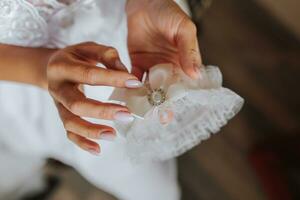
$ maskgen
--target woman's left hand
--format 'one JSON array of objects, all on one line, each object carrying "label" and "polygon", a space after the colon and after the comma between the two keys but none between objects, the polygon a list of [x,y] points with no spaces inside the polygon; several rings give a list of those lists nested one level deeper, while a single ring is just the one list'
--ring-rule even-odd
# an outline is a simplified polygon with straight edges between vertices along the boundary
[{"label": "woman's left hand", "polygon": [[128,20],[128,48],[133,67],[133,72],[136,76],[141,77],[144,71],[148,70],[150,67],[160,63],[172,63],[176,66],[181,67],[186,74],[192,78],[199,78],[199,68],[202,63],[198,45],[196,26],[177,4],[172,0],[127,0],[127,4],[126,8]]}]

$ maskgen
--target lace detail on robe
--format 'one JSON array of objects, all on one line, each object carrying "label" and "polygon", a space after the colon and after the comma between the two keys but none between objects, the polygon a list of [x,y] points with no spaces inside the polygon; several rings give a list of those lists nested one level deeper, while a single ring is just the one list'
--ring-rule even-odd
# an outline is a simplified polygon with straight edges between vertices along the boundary
[{"label": "lace detail on robe", "polygon": [[[61,1],[53,0],[0,0],[0,43],[10,44],[14,45],[30,47],[38,47],[43,46],[52,47],[63,46],[55,44],[59,42],[55,42],[52,41],[55,36],[55,33],[59,32],[73,24],[73,13],[78,9],[82,9],[91,5],[92,0],[65,0]],[[55,18],[55,24],[51,21]]]},{"label": "lace detail on robe", "polygon": [[48,40],[47,24],[46,23],[37,10],[33,5],[25,1],[21,0],[0,0],[0,42],[2,43],[18,45],[23,46],[43,46]]}]

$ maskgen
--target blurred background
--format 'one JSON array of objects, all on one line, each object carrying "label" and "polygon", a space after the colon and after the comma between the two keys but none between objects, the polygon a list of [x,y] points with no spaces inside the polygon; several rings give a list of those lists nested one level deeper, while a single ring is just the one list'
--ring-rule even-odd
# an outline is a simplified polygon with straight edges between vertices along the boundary
[{"label": "blurred background", "polygon": [[[300,199],[300,37],[300,0],[250,0],[246,1],[236,0],[189,0],[188,3],[192,12],[193,18],[198,27],[201,52],[205,64],[212,64],[220,66],[223,72],[225,86],[232,89],[245,98],[246,103],[240,114],[236,117],[216,135],[212,137],[178,159],[179,169],[179,178],[182,188],[183,200],[289,200]],[[114,200],[115,198],[95,188],[89,184],[72,169],[50,159],[48,164],[45,168],[45,175],[48,181],[48,187],[47,192],[24,198],[24,200],[42,199],[53,200]]]}]

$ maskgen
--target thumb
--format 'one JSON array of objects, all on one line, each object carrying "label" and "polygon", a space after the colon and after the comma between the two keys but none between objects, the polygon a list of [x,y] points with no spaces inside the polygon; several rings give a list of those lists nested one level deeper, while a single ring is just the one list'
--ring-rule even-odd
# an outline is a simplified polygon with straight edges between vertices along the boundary
[{"label": "thumb", "polygon": [[185,18],[180,24],[178,30],[176,40],[177,46],[179,51],[180,63],[181,66],[183,71],[189,76],[194,79],[195,79],[199,78],[200,74],[200,72],[199,68],[202,64],[202,62],[199,49],[197,35],[197,29],[195,25],[189,18]]},{"label": "thumb", "polygon": [[131,73],[135,76],[136,76],[141,82],[145,71],[143,69],[136,66],[132,66],[132,70]]}]

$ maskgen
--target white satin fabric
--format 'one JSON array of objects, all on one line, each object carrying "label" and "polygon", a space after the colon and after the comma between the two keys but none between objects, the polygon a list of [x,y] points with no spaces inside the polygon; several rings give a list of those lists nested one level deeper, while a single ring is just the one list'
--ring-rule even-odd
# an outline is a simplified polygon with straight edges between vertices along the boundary
[{"label": "white satin fabric", "polygon": [[[127,145],[120,136],[115,142],[99,141],[102,151],[101,155],[97,157],[81,150],[68,141],[54,105],[48,93],[32,86],[6,82],[0,82],[0,199],[13,199],[12,196],[20,193],[26,188],[37,188],[40,178],[37,174],[44,163],[44,159],[49,157],[57,159],[73,167],[81,173],[85,178],[96,186],[110,192],[120,199],[125,200],[176,200],[181,197],[177,183],[175,159],[162,162],[142,162],[138,164],[133,164],[125,153]],[[117,48],[124,63],[130,67],[126,41],[127,33],[126,18],[124,10],[125,0],[73,0],[68,6],[55,0],[0,0],[0,43],[32,47],[61,47],[85,41],[93,41]],[[112,92],[112,88],[106,87],[86,87],[87,96],[99,100],[107,100]]]}]

